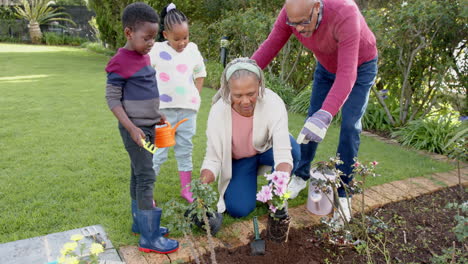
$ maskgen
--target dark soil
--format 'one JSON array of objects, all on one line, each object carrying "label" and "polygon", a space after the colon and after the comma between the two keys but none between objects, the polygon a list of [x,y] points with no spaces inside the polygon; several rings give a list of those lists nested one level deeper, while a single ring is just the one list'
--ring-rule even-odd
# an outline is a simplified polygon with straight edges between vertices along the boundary
[{"label": "dark soil", "polygon": [[[369,215],[381,219],[388,226],[383,229],[378,229],[377,235],[381,238],[380,249],[386,248],[388,262],[386,262],[385,257],[378,249],[371,250],[373,263],[431,263],[431,259],[436,255],[441,255],[445,249],[453,248],[454,244],[459,250],[467,247],[459,243],[452,229],[456,224],[455,217],[458,212],[454,209],[447,209],[446,204],[453,202],[462,203],[459,186],[456,186],[433,193],[421,196],[415,199],[389,204],[373,211]],[[364,253],[359,254],[356,249],[349,246],[335,246],[323,237],[324,225],[300,229],[291,229],[288,242],[281,244],[266,240],[266,254],[262,256],[250,256],[251,250],[249,245],[231,249],[221,248],[216,248],[216,258],[219,264],[253,263],[257,264],[296,263],[300,264],[329,263],[368,263],[368,256]],[[208,254],[202,257],[206,263],[210,263]],[[261,238],[265,237],[264,231]],[[322,231],[322,235],[318,231]]]}]

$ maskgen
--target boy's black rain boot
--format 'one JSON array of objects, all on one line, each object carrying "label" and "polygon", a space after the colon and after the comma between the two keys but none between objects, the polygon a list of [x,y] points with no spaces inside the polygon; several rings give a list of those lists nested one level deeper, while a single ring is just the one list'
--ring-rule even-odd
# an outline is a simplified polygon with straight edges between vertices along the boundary
[{"label": "boy's black rain boot", "polygon": [[[131,203],[132,215],[133,221],[131,230],[134,235],[139,235],[140,233],[139,227],[138,227],[136,219],[137,203],[137,201],[132,199]],[[168,228],[164,227],[160,227],[160,231],[163,236],[168,236],[169,232]]]},{"label": "boy's black rain boot", "polygon": [[178,241],[170,239],[163,237],[160,231],[160,223],[162,212],[161,208],[156,207],[150,210],[141,210],[137,209],[136,219],[141,234],[139,242],[139,250],[146,253],[153,252],[164,254],[175,252],[179,247]]}]

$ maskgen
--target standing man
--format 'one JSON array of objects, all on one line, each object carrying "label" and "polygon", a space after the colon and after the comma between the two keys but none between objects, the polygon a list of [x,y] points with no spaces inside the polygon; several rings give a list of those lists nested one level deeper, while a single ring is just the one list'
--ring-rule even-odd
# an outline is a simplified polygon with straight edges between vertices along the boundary
[{"label": "standing man", "polygon": [[[344,174],[341,178],[346,185],[351,181],[353,159],[357,156],[360,143],[361,119],[366,109],[370,89],[374,82],[377,72],[377,52],[375,36],[369,28],[356,3],[352,0],[286,0],[270,34],[252,57],[262,69],[266,67],[286,43],[292,33],[307,48],[313,52],[317,61],[314,76],[308,116],[297,140],[301,145],[301,160],[289,187],[292,198],[296,197],[300,191],[306,187],[306,182],[310,177],[310,165],[315,155],[318,143],[322,141],[333,118],[341,108],[342,112],[341,130],[337,152],[344,163],[338,167]],[[346,202],[345,186],[341,186],[338,191],[340,197],[339,201],[345,213],[345,220],[349,221],[351,217],[350,203]],[[344,225],[336,211],[334,217],[339,227]]]}]

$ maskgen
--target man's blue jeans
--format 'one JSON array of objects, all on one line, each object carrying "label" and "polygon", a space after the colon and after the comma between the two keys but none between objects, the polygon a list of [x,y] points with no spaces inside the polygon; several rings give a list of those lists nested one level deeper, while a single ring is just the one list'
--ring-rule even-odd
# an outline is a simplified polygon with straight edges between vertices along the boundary
[{"label": "man's blue jeans", "polygon": [[[235,160],[232,160],[232,177],[224,195],[227,212],[234,217],[242,217],[246,216],[254,210],[256,206],[257,180],[257,172],[260,165],[274,166],[273,148],[271,148],[263,153],[258,154],[252,157]],[[292,149],[291,152],[293,160],[293,165],[292,175],[300,159],[300,150],[299,146],[294,138],[290,135],[290,140]]]},{"label": "man's blue jeans", "polygon": [[[377,72],[377,57],[359,66],[357,73],[357,79],[348,98],[341,109],[342,117],[340,135],[337,153],[339,154],[340,158],[344,163],[338,167],[344,174],[341,178],[346,185],[353,179],[351,175],[355,157],[357,157],[360,143],[360,134],[362,130],[361,119],[365,112],[368,101],[370,89],[374,83]],[[308,118],[320,109],[335,80],[335,75],[326,70],[318,61],[315,69],[312,93],[310,100],[310,106],[308,112]],[[301,144],[301,160],[296,171],[296,175],[306,180],[310,178],[310,171],[311,163],[315,156],[318,144],[314,141],[307,144]],[[338,190],[339,197],[346,197],[345,189],[342,185]]]}]

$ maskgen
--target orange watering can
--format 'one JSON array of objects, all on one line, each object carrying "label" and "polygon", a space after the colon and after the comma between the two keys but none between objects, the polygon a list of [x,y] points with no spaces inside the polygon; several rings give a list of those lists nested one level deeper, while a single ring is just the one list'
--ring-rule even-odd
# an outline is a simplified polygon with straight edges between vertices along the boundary
[{"label": "orange watering can", "polygon": [[175,133],[178,126],[189,119],[186,118],[181,120],[173,127],[172,128],[170,122],[166,121],[164,126],[156,127],[155,129],[155,145],[159,148],[163,148],[173,146],[175,145]]}]

